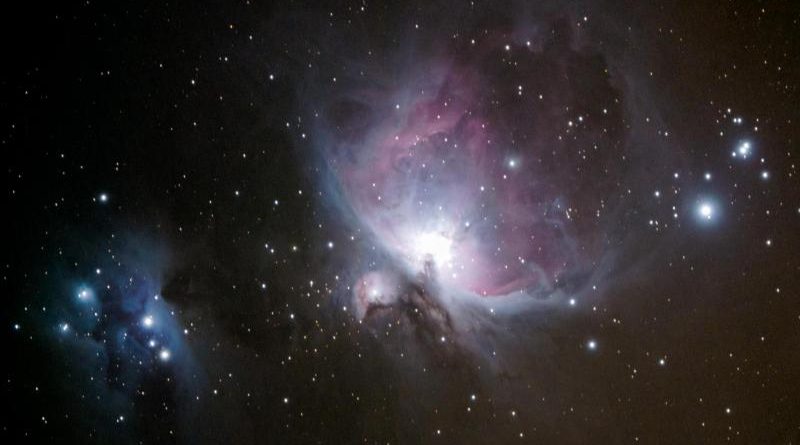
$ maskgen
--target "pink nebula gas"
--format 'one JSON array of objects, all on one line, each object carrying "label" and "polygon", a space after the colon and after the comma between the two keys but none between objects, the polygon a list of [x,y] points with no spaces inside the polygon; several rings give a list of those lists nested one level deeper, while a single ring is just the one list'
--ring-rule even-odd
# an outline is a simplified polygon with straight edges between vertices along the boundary
[{"label": "pink nebula gas", "polygon": [[[603,114],[601,105],[585,104],[574,94],[581,89],[566,73],[579,68],[586,58],[568,47],[559,50],[518,48],[517,77],[507,79],[491,64],[507,57],[501,45],[469,57],[425,62],[400,81],[387,86],[355,90],[332,107],[331,140],[324,152],[342,195],[361,225],[373,235],[374,242],[402,264],[409,276],[424,274],[452,293],[496,298],[518,293],[536,295],[553,291],[562,275],[572,271],[591,257],[591,243],[580,233],[588,233],[586,224],[575,223],[578,208],[591,199],[601,202],[602,185],[589,183],[583,177],[605,167],[609,153],[592,154],[594,166],[586,163],[586,149],[613,145],[618,134],[613,112]],[[611,101],[617,92],[607,83],[601,83],[592,96]],[[362,289],[361,305],[370,305],[372,291]],[[361,282],[375,281],[375,275],[367,275]]]}]

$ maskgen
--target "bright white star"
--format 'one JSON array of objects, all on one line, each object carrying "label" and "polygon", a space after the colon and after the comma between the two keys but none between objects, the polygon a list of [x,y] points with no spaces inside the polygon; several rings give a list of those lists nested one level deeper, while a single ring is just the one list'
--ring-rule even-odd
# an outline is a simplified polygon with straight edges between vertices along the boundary
[{"label": "bright white star", "polygon": [[148,328],[153,326],[154,322],[154,318],[150,315],[146,315],[142,320],[142,324],[146,327]]}]

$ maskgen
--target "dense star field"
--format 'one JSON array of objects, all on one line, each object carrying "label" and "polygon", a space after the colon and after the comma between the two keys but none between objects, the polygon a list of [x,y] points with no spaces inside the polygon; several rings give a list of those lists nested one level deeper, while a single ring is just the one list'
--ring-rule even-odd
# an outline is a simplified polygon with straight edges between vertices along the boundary
[{"label": "dense star field", "polygon": [[558,1],[246,2],[63,2],[3,8],[0,92],[0,141],[5,159],[6,191],[3,272],[3,443],[296,443],[367,444],[800,443],[800,3],[793,1],[565,2]]}]

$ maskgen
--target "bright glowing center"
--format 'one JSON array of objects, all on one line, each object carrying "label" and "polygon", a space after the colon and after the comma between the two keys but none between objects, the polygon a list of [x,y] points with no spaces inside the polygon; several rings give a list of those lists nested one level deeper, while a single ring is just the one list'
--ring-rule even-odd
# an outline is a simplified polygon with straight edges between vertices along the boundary
[{"label": "bright glowing center", "polygon": [[705,203],[700,206],[700,207],[699,211],[701,216],[706,219],[711,219],[713,215],[713,209],[711,205],[706,203]]},{"label": "bright glowing center", "polygon": [[432,232],[428,232],[418,235],[415,240],[413,248],[418,261],[424,262],[431,261],[437,266],[451,265],[452,257],[452,240],[440,233]]}]

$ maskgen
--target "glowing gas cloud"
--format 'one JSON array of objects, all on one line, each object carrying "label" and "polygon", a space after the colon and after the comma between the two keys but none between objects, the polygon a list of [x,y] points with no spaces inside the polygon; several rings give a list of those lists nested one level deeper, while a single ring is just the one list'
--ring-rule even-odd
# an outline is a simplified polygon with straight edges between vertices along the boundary
[{"label": "glowing gas cloud", "polygon": [[481,308],[477,313],[516,312],[531,307],[556,304],[572,306],[612,254],[621,189],[629,170],[630,126],[626,121],[626,82],[608,65],[606,56],[581,40],[580,32],[569,21],[556,19],[534,30],[483,32],[480,39],[457,39],[447,44],[412,48],[412,62],[397,72],[387,73],[365,62],[370,75],[341,82],[345,86],[321,95],[324,106],[315,118],[317,146],[329,174],[327,188],[335,191],[340,208],[369,239],[365,257],[378,250],[392,259],[387,265],[374,262],[367,270],[355,271],[352,295],[360,319],[405,305],[435,307],[449,326],[458,331],[466,307]]}]

